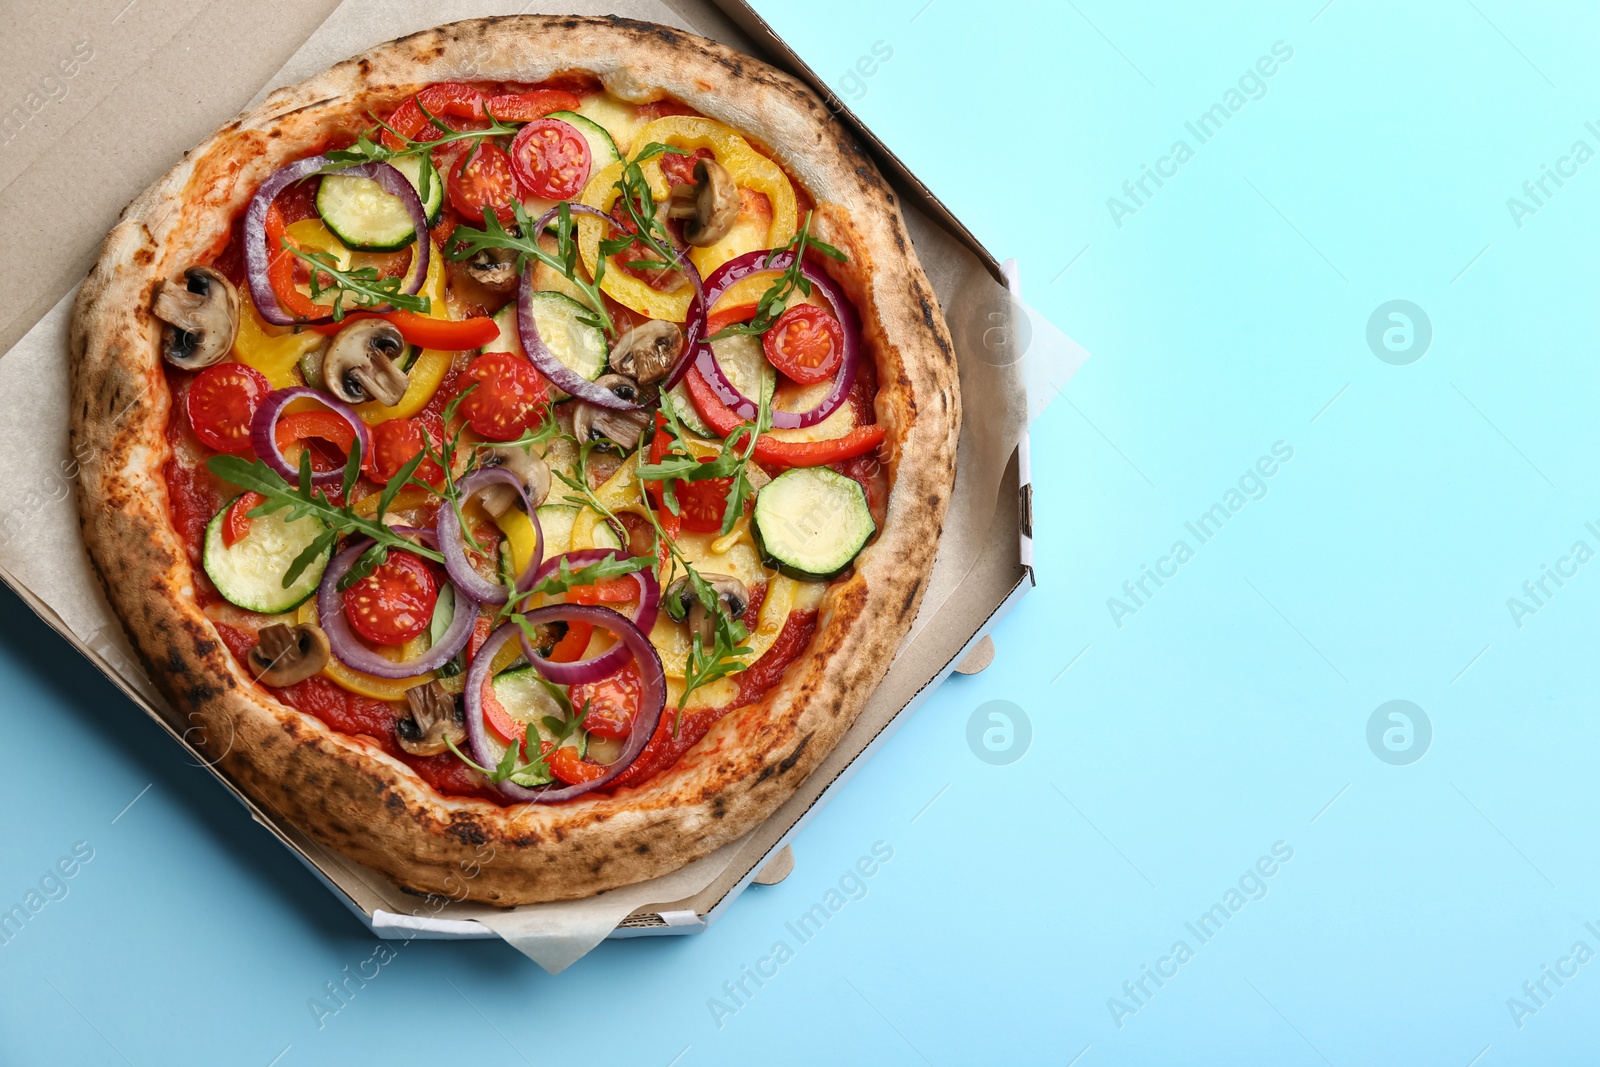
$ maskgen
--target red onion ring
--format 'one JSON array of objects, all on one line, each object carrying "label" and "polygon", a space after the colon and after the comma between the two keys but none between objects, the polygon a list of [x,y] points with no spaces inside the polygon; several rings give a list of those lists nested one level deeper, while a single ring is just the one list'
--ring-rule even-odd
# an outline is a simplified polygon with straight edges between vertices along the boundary
[{"label": "red onion ring", "polygon": [[[295,400],[306,398],[314,399],[345,420],[352,427],[364,461],[372,455],[370,430],[353,408],[336,398],[306,385],[277,390],[269,394],[257,408],[251,423],[251,444],[257,456],[292,485],[298,483],[299,472],[284,456],[276,441],[276,426],[286,407]],[[313,473],[312,480],[315,485],[339,484],[345,472],[341,467],[333,470]]]},{"label": "red onion ring", "polygon": [[[472,634],[479,606],[458,583],[451,582],[455,598],[454,612],[449,627],[433,647],[412,660],[396,663],[365,646],[354,633],[344,612],[345,594],[337,588],[338,582],[373,541],[364,539],[336,554],[325,571],[317,593],[318,624],[327,635],[332,654],[348,667],[380,678],[395,679],[406,678],[436,670],[455,657],[466,645]],[[413,534],[426,541],[434,537],[430,531],[395,526],[396,533]]]},{"label": "red onion ring", "polygon": [[[272,174],[253,196],[246,212],[244,229],[246,276],[252,301],[264,321],[282,326],[332,322],[332,315],[311,319],[299,319],[282,309],[268,276],[270,253],[266,246],[265,223],[268,210],[276,196],[290,184],[311,176],[334,161],[324,154],[288,164]],[[413,220],[417,238],[413,255],[413,275],[403,291],[409,296],[419,292],[427,276],[431,250],[426,212],[415,189],[404,175],[388,163],[379,162],[341,168],[334,173],[374,180],[387,192],[401,200]],[[382,308],[362,308],[376,311]]]},{"label": "red onion ring", "polygon": [[[568,685],[597,681],[614,673],[622,667],[631,654],[621,643],[592,658],[570,662],[554,662],[538,655],[524,631],[521,638],[524,654],[539,673],[554,683]],[[628,575],[636,580],[640,590],[640,602],[631,621],[647,635],[656,623],[661,590],[653,568],[647,567]],[[572,570],[621,555],[618,549],[587,549],[565,553],[546,560],[534,573],[527,588],[531,588],[558,570],[561,561],[566,560]]]},{"label": "red onion ring", "polygon": [[[584,378],[555,357],[540,338],[531,308],[533,290],[533,266],[531,261],[519,281],[517,321],[522,347],[535,367],[558,389],[593,405],[614,410],[637,410],[644,406],[639,402],[625,400],[606,388]],[[690,280],[695,292],[688,313],[683,354],[663,385],[664,389],[673,386],[686,371],[690,358],[704,331],[706,302],[703,282],[698,271],[681,250],[674,249],[679,270]],[[620,228],[616,220],[595,208],[579,204],[568,204],[570,211],[600,218],[615,228]],[[535,225],[535,232],[540,234],[560,210],[559,206],[545,213]]]},{"label": "red onion ring", "polygon": [[[642,686],[639,710],[620,757],[598,779],[576,785],[553,785],[531,789],[507,781],[497,784],[502,793],[520,802],[551,803],[568,800],[606,786],[624,772],[638,757],[654,733],[667,700],[665,678],[659,655],[641,630],[618,612],[595,606],[561,604],[536,609],[523,616],[533,626],[554,622],[583,621],[613,632],[638,663]],[[514,622],[499,627],[479,648],[466,675],[464,697],[469,746],[472,756],[482,766],[493,766],[495,762],[489,747],[482,706],[483,687],[490,682],[492,663],[504,643],[522,634],[521,628]]]},{"label": "red onion ring", "polygon": [[[444,556],[446,569],[453,583],[466,590],[469,596],[481,603],[505,604],[510,594],[504,585],[486,579],[473,568],[467,558],[461,528],[455,509],[446,503],[439,508],[436,523],[436,533],[439,549]],[[519,590],[528,588],[543,558],[544,540],[541,527],[525,486],[513,472],[503,467],[485,467],[472,471],[458,483],[457,487],[463,502],[494,481],[509,485],[518,493],[536,533],[535,552],[527,567],[516,583]]]},{"label": "red onion ring", "polygon": [[[772,427],[781,429],[802,428],[819,424],[842,405],[854,383],[860,359],[859,319],[853,306],[834,281],[808,261],[802,261],[801,272],[832,305],[843,329],[844,340],[842,361],[830,390],[817,406],[805,412],[772,411]],[[773,253],[758,249],[730,260],[713,273],[705,288],[705,307],[711,307],[734,284],[753,275],[785,271],[793,262],[795,253],[787,249]],[[758,412],[757,404],[737,390],[717,362],[710,340],[698,341],[694,362],[717,397],[743,419],[754,421]]]}]

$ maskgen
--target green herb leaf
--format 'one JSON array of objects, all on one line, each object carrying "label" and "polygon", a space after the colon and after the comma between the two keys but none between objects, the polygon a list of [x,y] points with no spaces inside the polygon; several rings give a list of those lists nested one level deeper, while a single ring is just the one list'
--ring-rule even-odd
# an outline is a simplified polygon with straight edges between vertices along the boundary
[{"label": "green herb leaf", "polygon": [[[326,293],[334,293],[334,301],[330,308],[334,321],[342,321],[348,310],[377,308],[383,305],[426,315],[432,304],[427,296],[404,292],[405,277],[380,277],[376,267],[339,269],[337,258],[330,253],[322,252],[307,253],[295,247],[287,238],[282,238],[282,247],[311,266],[310,279],[310,296],[314,300]],[[347,299],[353,307],[346,307]]]}]

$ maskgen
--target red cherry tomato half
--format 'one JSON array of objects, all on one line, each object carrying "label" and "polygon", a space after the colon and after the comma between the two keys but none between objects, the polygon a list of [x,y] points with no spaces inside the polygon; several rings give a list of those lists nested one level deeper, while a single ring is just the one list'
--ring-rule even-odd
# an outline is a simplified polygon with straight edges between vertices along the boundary
[{"label": "red cherry tomato half", "polygon": [[541,416],[547,397],[545,380],[527,360],[508,352],[493,352],[480,355],[472,361],[458,379],[461,391],[476,382],[476,386],[462,401],[458,410],[473,430],[487,439],[499,441],[513,440]]},{"label": "red cherry tomato half", "polygon": [[828,380],[835,374],[843,358],[843,329],[837,318],[827,310],[814,304],[798,304],[786,310],[763,336],[763,347],[768,359],[779,371],[798,384],[809,385]]},{"label": "red cherry tomato half", "polygon": [[616,739],[627,738],[639,707],[642,689],[640,674],[634,661],[630,660],[614,674],[594,682],[573,685],[568,692],[575,713],[584,715],[582,729],[598,736]]},{"label": "red cherry tomato half", "polygon": [[[673,480],[674,494],[679,506],[678,514],[674,517],[668,509],[662,519],[673,517],[686,531],[707,533],[720,531],[726,508],[726,496],[733,483],[732,476],[695,481]],[[669,447],[670,437],[661,427],[665,421],[658,413],[657,430],[650,447],[650,463],[659,463]],[[665,509],[665,494],[660,481],[646,481],[645,485],[658,507]],[[703,457],[701,462],[712,462],[714,457]]]},{"label": "red cherry tomato half", "polygon": [[526,124],[512,141],[510,159],[513,172],[524,194],[554,200],[570,199],[582,191],[589,178],[592,159],[589,144],[572,125],[557,119],[539,118]]},{"label": "red cherry tomato half", "polygon": [[437,584],[432,572],[422,560],[407,552],[391,551],[383,564],[366,577],[355,583],[345,592],[344,610],[351,625],[361,637],[376,644],[398,646],[420,635],[429,625],[437,599]]},{"label": "red cherry tomato half", "polygon": [[517,183],[510,160],[505,151],[492,143],[481,142],[474,149],[462,153],[451,167],[447,185],[451,206],[471,223],[481,225],[486,208],[493,210],[501,221],[509,221],[515,216],[510,202],[519,199]]},{"label": "red cherry tomato half", "polygon": [[203,444],[219,452],[231,453],[245,451],[250,447],[250,428],[257,406],[272,390],[269,382],[261,373],[244,364],[233,362],[216,364],[201,371],[190,386],[185,401],[185,408],[192,429]]},{"label": "red cherry tomato half", "polygon": [[247,513],[265,502],[265,497],[255,491],[248,491],[236,499],[229,509],[225,518],[220,532],[222,541],[225,547],[231,547],[244,537],[248,535],[252,520]]},{"label": "red cherry tomato half", "polygon": [[[442,422],[437,415],[425,414],[414,418],[393,419],[378,425],[372,429],[372,474],[376,480],[386,483],[422,450],[425,437],[433,452],[439,453],[444,434]],[[426,458],[417,466],[414,476],[433,486],[443,482],[443,470],[432,458]]]}]

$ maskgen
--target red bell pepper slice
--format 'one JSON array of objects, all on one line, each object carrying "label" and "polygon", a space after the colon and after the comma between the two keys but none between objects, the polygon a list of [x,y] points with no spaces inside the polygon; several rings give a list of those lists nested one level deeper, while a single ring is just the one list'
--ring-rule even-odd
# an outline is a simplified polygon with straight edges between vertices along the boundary
[{"label": "red bell pepper slice", "polygon": [[396,327],[407,342],[423,348],[452,351],[480,348],[499,337],[499,329],[491,317],[483,316],[460,320],[435,319],[404,310],[392,310],[384,312],[350,312],[342,321],[314,325],[310,328],[322,334],[335,334],[350,322],[358,319],[376,317],[386,319]]},{"label": "red bell pepper slice", "polygon": [[252,520],[247,513],[265,502],[265,497],[255,491],[248,491],[239,497],[230,508],[221,528],[221,538],[224,546],[230,548],[249,533]]},{"label": "red bell pepper slice", "polygon": [[[761,463],[784,467],[805,467],[825,465],[864,454],[877,448],[886,437],[883,426],[873,424],[854,428],[842,437],[819,441],[805,442],[783,441],[763,433],[756,442],[754,457]],[[748,425],[714,393],[697,368],[691,366],[684,379],[694,405],[709,426],[718,434],[725,437]]]}]

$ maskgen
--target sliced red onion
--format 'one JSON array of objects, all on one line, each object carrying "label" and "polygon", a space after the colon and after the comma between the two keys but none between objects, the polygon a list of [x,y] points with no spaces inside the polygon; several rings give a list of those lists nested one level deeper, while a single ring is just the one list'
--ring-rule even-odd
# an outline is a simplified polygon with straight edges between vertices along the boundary
[{"label": "sliced red onion", "polygon": [[[439,508],[436,526],[439,549],[444,556],[446,568],[453,582],[466,590],[473,599],[482,603],[505,604],[510,592],[503,584],[486,579],[473,568],[467,557],[460,524],[454,508],[447,503]],[[535,552],[523,574],[516,580],[518,589],[528,588],[543,558],[544,540],[541,527],[524,483],[515,473],[505,467],[486,467],[472,471],[456,485],[463,503],[492,482],[510,485],[517,493],[528,514],[536,534]]]},{"label": "sliced red onion", "polygon": [[[297,386],[274,391],[267,396],[257,408],[251,424],[251,443],[256,455],[290,484],[298,484],[299,470],[285,458],[276,441],[276,427],[286,407],[295,400],[308,398],[317,401],[350,424],[360,445],[364,463],[371,457],[371,436],[368,427],[352,407],[324,392],[305,386]],[[341,468],[313,473],[312,480],[315,485],[339,484],[345,471]]]},{"label": "sliced red onion", "polygon": [[[854,307],[834,281],[808,261],[802,261],[801,272],[822,294],[833,307],[843,329],[844,343],[841,363],[830,390],[817,406],[805,412],[772,411],[772,427],[784,429],[808,427],[820,423],[842,405],[854,383],[860,359],[859,320]],[[730,260],[713,273],[705,288],[705,307],[711,307],[736,283],[756,274],[784,272],[793,262],[795,253],[789,249],[773,253],[758,249]],[[709,339],[699,341],[694,363],[718,397],[741,418],[754,421],[758,412],[757,403],[739,392],[719,366]]]},{"label": "sliced red onion", "polygon": [[[539,656],[524,632],[521,639],[523,650],[529,661],[543,676],[555,683],[569,685],[596,681],[615,673],[631,655],[621,642],[592,658],[569,662],[555,662]],[[653,568],[647,567],[627,576],[636,579],[640,592],[640,601],[632,622],[647,635],[655,625],[660,597],[660,587]],[[621,557],[621,551],[616,549],[585,549],[566,553],[547,560],[533,574],[529,589],[558,570],[561,561],[566,560],[572,571],[614,557]]]},{"label": "sliced red onion", "polygon": [[[451,582],[455,598],[452,619],[444,634],[430,649],[409,661],[397,662],[384,657],[363,644],[353,631],[344,610],[345,594],[338,587],[338,582],[373,543],[370,539],[365,539],[337,553],[326,569],[317,593],[318,624],[327,634],[332,655],[348,667],[380,678],[393,679],[406,678],[436,670],[455,657],[466,645],[471,636],[478,613],[478,603],[457,583]],[[396,526],[396,533],[415,535],[425,542],[433,540],[432,531]]]},{"label": "sliced red onion", "polygon": [[[588,403],[615,410],[636,410],[644,406],[639,402],[626,400],[604,387],[584,378],[555,357],[541,339],[531,309],[531,297],[533,293],[533,266],[531,261],[520,279],[517,320],[521,343],[531,362],[557,388]],[[698,271],[681,250],[675,250],[678,268],[690,281],[695,291],[686,323],[684,350],[679,362],[668,376],[663,388],[671,388],[686,370],[691,355],[704,332],[706,302],[702,280]],[[617,228],[617,222],[605,213],[586,205],[568,204],[572,212],[594,216]],[[558,207],[546,212],[535,225],[535,232],[540,232],[560,213]]]},{"label": "sliced red onion", "polygon": [[[560,604],[536,609],[525,614],[526,622],[535,626],[556,622],[582,621],[612,631],[638,664],[642,686],[639,707],[621,755],[601,776],[587,783],[526,788],[507,781],[496,786],[506,795],[520,802],[549,803],[565,801],[607,786],[635,761],[653,735],[666,702],[666,684],[660,657],[641,629],[615,611],[595,606]],[[473,759],[482,766],[493,766],[497,761],[490,747],[484,721],[482,702],[483,687],[490,682],[492,663],[503,645],[523,632],[514,621],[496,629],[475,654],[465,680],[464,700],[469,746]]]},{"label": "sliced red onion", "polygon": [[[247,209],[244,228],[246,276],[252,300],[264,321],[281,326],[330,322],[332,315],[311,319],[299,319],[282,309],[269,280],[269,262],[271,251],[266,248],[265,223],[268,210],[277,195],[290,184],[314,175],[333,162],[325,154],[289,163],[272,174],[255,193]],[[413,255],[413,273],[403,292],[409,295],[419,292],[427,276],[431,250],[426,212],[415,189],[404,175],[390,164],[379,162],[338,169],[334,173],[373,180],[387,192],[401,199],[413,221],[417,238]]]}]

